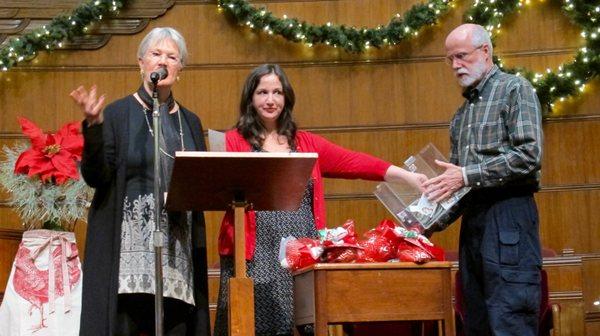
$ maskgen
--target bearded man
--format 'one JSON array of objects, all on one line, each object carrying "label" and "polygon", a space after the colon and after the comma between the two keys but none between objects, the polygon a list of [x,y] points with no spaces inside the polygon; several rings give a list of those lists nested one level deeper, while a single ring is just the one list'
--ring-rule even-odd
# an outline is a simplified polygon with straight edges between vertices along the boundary
[{"label": "bearded man", "polygon": [[539,188],[542,151],[542,136],[540,104],[534,89],[526,79],[502,72],[492,61],[493,49],[488,32],[481,25],[465,24],[453,30],[445,40],[446,58],[463,90],[464,102],[456,112],[450,126],[451,149],[450,163],[438,162],[446,170],[443,174],[429,180],[424,185],[430,200],[441,201],[463,186],[470,186],[471,190],[444,220],[437,223],[436,230],[442,230],[462,214],[459,249],[459,266],[465,314],[464,319],[466,335],[537,335],[540,302],[541,256],[537,209],[533,195]]}]

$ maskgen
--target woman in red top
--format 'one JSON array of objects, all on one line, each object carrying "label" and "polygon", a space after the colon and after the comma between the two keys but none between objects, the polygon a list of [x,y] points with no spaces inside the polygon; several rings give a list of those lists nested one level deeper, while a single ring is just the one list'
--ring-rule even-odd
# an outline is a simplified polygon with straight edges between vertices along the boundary
[{"label": "woman in red top", "polygon": [[[317,152],[318,158],[309,181],[299,210],[291,212],[285,211],[248,211],[246,221],[246,254],[248,275],[255,282],[255,315],[256,335],[292,335],[293,320],[292,283],[291,274],[279,265],[278,255],[280,239],[288,236],[317,238],[317,230],[325,228],[325,206],[323,184],[323,177],[375,180],[394,182],[406,182],[421,189],[421,183],[427,180],[426,176],[410,172],[367,154],[347,150],[315,134],[298,130],[292,116],[295,99],[294,92],[283,70],[277,64],[264,64],[254,69],[245,82],[240,104],[240,116],[235,128],[226,133],[226,149],[232,152]],[[229,212],[223,219],[219,239],[219,252],[221,256],[221,278],[214,336],[227,335],[227,281],[233,274],[233,216]]]}]

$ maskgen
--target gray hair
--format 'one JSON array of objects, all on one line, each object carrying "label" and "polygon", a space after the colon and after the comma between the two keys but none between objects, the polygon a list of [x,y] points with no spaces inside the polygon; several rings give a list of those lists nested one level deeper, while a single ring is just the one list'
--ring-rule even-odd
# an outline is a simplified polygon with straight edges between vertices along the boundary
[{"label": "gray hair", "polygon": [[485,44],[487,44],[490,52],[490,56],[494,55],[493,54],[493,46],[491,40],[490,35],[486,29],[480,25],[473,25],[472,34],[472,41],[473,47],[479,47]]},{"label": "gray hair", "polygon": [[162,41],[167,39],[171,39],[177,46],[179,50],[180,57],[180,61],[183,67],[186,62],[188,54],[185,40],[181,34],[176,30],[172,28],[168,27],[158,27],[151,30],[144,38],[139,45],[137,55],[140,60],[146,53],[150,47]]}]

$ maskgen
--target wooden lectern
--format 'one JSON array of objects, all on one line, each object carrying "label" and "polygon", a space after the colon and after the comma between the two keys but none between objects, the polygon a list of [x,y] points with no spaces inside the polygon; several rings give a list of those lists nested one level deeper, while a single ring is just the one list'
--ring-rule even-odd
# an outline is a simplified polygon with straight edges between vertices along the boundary
[{"label": "wooden lectern", "polygon": [[250,208],[254,210],[278,210],[291,211],[298,210],[312,170],[317,158],[316,153],[200,152],[176,152],[175,161],[166,204],[166,208],[171,211],[184,211],[188,210],[209,211],[234,209],[235,227],[235,276],[229,280],[229,335],[254,335],[254,306],[253,281],[246,274],[245,247],[245,209]]}]

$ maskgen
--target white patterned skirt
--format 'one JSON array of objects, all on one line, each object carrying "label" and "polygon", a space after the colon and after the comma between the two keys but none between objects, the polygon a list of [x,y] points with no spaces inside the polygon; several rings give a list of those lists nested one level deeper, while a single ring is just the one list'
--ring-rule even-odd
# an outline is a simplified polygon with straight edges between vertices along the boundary
[{"label": "white patterned skirt", "polygon": [[[153,236],[155,228],[154,213],[154,199],[153,194],[143,194],[136,197],[126,197],[124,201],[124,215],[122,224],[119,275],[119,294],[127,294],[138,293],[155,294],[155,251],[153,241]],[[163,296],[181,300],[191,305],[195,305],[193,290],[193,272],[191,250],[191,212],[168,213],[163,209],[161,224],[165,245],[162,250]]]}]

